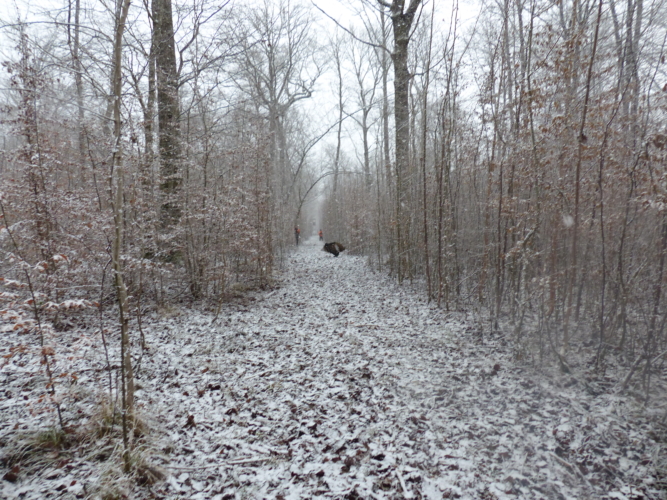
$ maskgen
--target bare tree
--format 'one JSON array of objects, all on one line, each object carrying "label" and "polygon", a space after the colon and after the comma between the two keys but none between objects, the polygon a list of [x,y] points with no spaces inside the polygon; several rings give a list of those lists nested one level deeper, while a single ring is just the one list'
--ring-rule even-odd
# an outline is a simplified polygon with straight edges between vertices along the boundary
[{"label": "bare tree", "polygon": [[114,235],[112,251],[112,259],[117,297],[119,308],[119,318],[121,330],[121,379],[122,401],[122,417],[124,452],[124,464],[125,472],[129,472],[131,466],[128,422],[128,418],[132,416],[134,407],[134,380],[128,326],[129,319],[128,296],[123,274],[123,267],[121,257],[121,251],[123,244],[123,194],[124,172],[122,142],[122,127],[121,116],[122,94],[122,59],[123,35],[131,0],[117,0],[115,21],[113,59],[113,91],[114,103],[113,108],[114,130],[113,169],[111,177],[111,192],[115,192],[112,204],[114,219]]},{"label": "bare tree", "polygon": [[258,111],[268,122],[271,142],[272,174],[271,186],[275,213],[272,224],[281,238],[290,233],[294,212],[290,207],[292,199],[295,176],[300,172],[298,164],[294,164],[290,156],[289,120],[290,112],[297,102],[311,97],[315,83],[321,73],[321,65],[318,60],[318,45],[315,40],[309,12],[302,6],[283,1],[277,3],[266,0],[257,10],[247,10],[242,14],[246,17],[241,20],[242,46],[233,77],[242,91],[251,98]]}]

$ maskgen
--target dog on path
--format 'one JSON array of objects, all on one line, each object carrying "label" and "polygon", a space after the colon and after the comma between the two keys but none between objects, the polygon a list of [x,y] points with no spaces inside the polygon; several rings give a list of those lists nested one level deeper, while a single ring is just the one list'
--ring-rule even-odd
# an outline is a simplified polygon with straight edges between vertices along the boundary
[{"label": "dog on path", "polygon": [[339,253],[345,250],[345,247],[341,244],[337,242],[332,242],[330,243],[325,243],[324,248],[323,246],[322,250],[332,254],[336,257],[340,254]]}]

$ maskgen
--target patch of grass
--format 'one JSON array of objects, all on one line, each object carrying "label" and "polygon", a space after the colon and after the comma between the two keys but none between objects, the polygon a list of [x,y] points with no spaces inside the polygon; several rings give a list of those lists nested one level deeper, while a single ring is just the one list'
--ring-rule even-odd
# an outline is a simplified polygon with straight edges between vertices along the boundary
[{"label": "patch of grass", "polygon": [[128,498],[129,494],[129,489],[123,484],[114,484],[106,481],[100,486],[98,494],[95,498],[102,500],[123,500]]},{"label": "patch of grass", "polygon": [[105,401],[100,404],[96,413],[92,417],[90,421],[90,425],[92,433],[95,437],[99,438],[107,436],[113,433],[116,426],[120,424],[120,415],[115,410],[114,406]]},{"label": "patch of grass", "polygon": [[65,428],[53,427],[5,436],[0,441],[0,466],[11,471],[15,468],[19,477],[34,477],[53,467],[59,467],[73,460],[82,461],[96,461],[95,467],[100,473],[87,498],[98,500],[117,500],[130,498],[137,487],[149,487],[165,479],[168,474],[150,460],[151,453],[156,450],[145,445],[148,426],[136,413],[128,420],[133,448],[129,454],[129,472],[125,473],[122,438],[122,424],[120,412],[106,400],[101,400],[94,415],[91,416],[87,425],[76,428]]},{"label": "patch of grass", "polygon": [[181,316],[182,311],[178,307],[170,305],[160,306],[157,311],[159,315],[162,319],[170,319]]},{"label": "patch of grass", "polygon": [[130,451],[129,457],[130,467],[129,473],[124,473],[123,449],[119,442],[105,466],[100,481],[97,486],[94,497],[103,500],[115,500],[129,497],[134,484],[145,487],[149,487],[165,479],[168,475],[162,468],[150,462],[149,458],[150,450],[145,447],[137,447]]},{"label": "patch of grass", "polygon": [[69,440],[70,436],[63,430],[59,428],[53,427],[39,432],[33,437],[36,448],[46,450],[59,450],[67,448],[69,444]]},{"label": "patch of grass", "polygon": [[119,408],[103,400],[94,416],[90,419],[89,433],[92,438],[96,440],[97,444],[91,446],[101,451],[96,455],[97,459],[104,462],[102,474],[97,492],[97,498],[104,500],[115,500],[121,498],[127,498],[128,492],[132,491],[134,483],[140,486],[151,486],[165,479],[167,475],[161,468],[151,463],[148,458],[149,450],[143,443],[149,429],[147,423],[136,412],[128,416],[128,425],[132,442],[134,446],[129,453],[129,473],[124,473],[125,467],[122,440],[122,417]]},{"label": "patch of grass", "polygon": [[44,429],[36,430],[19,434],[6,438],[3,442],[1,447],[3,452],[0,458],[0,466],[10,468],[17,466],[27,473],[33,470],[38,470],[63,460],[63,456],[67,454],[67,450],[79,442],[80,437],[71,429],[64,430],[59,427],[51,427]]},{"label": "patch of grass", "polygon": [[[96,413],[91,417],[90,424],[91,433],[95,438],[100,438],[108,436],[120,436],[122,431],[122,417],[119,408],[111,404],[107,401],[102,401]],[[128,427],[133,438],[138,440],[147,433],[147,425],[135,412],[127,416]]]},{"label": "patch of grass", "polygon": [[151,463],[144,458],[140,461],[134,464],[132,471],[136,481],[141,486],[151,486],[167,478],[167,473],[162,468]]}]

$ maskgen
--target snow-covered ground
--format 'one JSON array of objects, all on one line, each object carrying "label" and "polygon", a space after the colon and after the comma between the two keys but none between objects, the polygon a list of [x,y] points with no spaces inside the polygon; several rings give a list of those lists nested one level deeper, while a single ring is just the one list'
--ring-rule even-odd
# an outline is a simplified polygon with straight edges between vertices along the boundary
[{"label": "snow-covered ground", "polygon": [[[148,428],[145,455],[167,473],[167,479],[152,486],[136,486],[124,492],[131,498],[198,499],[296,499],[325,498],[612,499],[667,498],[660,466],[664,463],[663,430],[629,395],[617,395],[584,373],[565,375],[541,373],[536,367],[513,364],[509,348],[501,337],[478,336],[478,325],[467,323],[464,316],[439,310],[414,292],[367,268],[364,259],[344,254],[337,258],[319,251],[321,244],[309,240],[292,255],[276,289],[225,306],[214,323],[212,314],[183,310],[169,318],[145,318],[143,329],[149,346],[137,377],[137,401]],[[114,486],[98,456],[71,451],[64,466],[56,461],[13,482],[2,481],[1,498],[81,498]],[[1,400],[1,445],[10,443],[17,428],[7,419],[19,404],[16,397]]]}]

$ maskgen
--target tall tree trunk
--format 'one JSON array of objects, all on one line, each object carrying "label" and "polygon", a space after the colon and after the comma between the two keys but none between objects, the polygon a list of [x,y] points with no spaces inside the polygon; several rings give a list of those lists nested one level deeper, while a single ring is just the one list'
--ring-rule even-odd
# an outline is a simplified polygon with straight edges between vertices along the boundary
[{"label": "tall tree trunk", "polygon": [[123,277],[123,267],[121,257],[123,234],[123,159],[121,133],[122,66],[122,57],[123,34],[130,4],[130,0],[118,0],[116,8],[116,20],[113,61],[113,105],[114,143],[111,181],[113,194],[114,190],[113,182],[115,178],[115,194],[113,198],[114,236],[112,247],[112,262],[115,278],[115,284],[119,308],[119,316],[121,331],[121,380],[122,402],[122,418],[124,449],[124,464],[126,473],[130,470],[129,442],[127,417],[132,414],[134,406],[134,386],[128,327],[129,318],[128,303],[128,296]]},{"label": "tall tree trunk", "polygon": [[337,91],[338,95],[338,120],[336,141],[336,148],[333,169],[333,185],[332,190],[333,212],[333,230],[332,239],[339,240],[343,239],[343,234],[339,196],[338,190],[341,152],[342,144],[342,127],[344,110],[343,91],[343,77],[341,61],[340,46],[337,44],[334,48],[334,55],[336,68],[338,79]]},{"label": "tall tree trunk", "polygon": [[370,146],[368,137],[369,133],[368,117],[371,109],[370,107],[363,110],[362,121],[362,140],[364,156],[364,162],[363,167],[364,171],[365,185],[368,192],[370,194],[372,186],[372,179],[370,165]]},{"label": "tall tree trunk", "polygon": [[[156,19],[156,1],[151,4],[149,14],[153,22],[152,37],[150,49],[148,57],[148,92],[146,104],[144,111],[144,136],[145,142],[143,170],[144,183],[148,186],[152,185],[151,178],[151,169],[154,158],[155,127],[156,87],[156,56],[155,52],[156,46],[156,31],[155,27]],[[145,8],[149,9],[148,4]]]},{"label": "tall tree trunk", "polygon": [[75,84],[76,94],[77,110],[78,148],[79,156],[78,161],[81,173],[83,173],[83,166],[85,162],[86,155],[85,142],[84,114],[83,91],[82,66],[80,59],[80,17],[81,9],[80,0],[75,0],[74,7],[74,34],[71,45],[72,61]]},{"label": "tall tree trunk", "polygon": [[[389,125],[389,96],[388,81],[389,63],[386,48],[388,44],[387,34],[386,17],[385,12],[381,11],[380,15],[382,35],[382,46],[385,50],[381,50],[382,82],[383,95],[382,108],[382,124],[384,172],[387,182],[387,195],[391,198],[393,184],[392,179],[393,178],[391,166]],[[390,263],[391,271],[394,272],[396,267],[396,262],[395,245],[390,235],[389,242]]]},{"label": "tall tree trunk", "polygon": [[587,75],[583,108],[578,137],[578,144],[577,157],[575,169],[575,189],[574,212],[573,232],[570,255],[571,257],[571,267],[570,274],[567,286],[567,300],[564,318],[562,348],[562,355],[566,353],[569,347],[569,321],[571,316],[573,301],[573,290],[578,271],[579,216],[580,204],[581,170],[584,145],[587,141],[585,132],[593,69],[596,55],[598,41],[599,29],[601,22],[603,0],[599,0],[599,5],[592,49]]},{"label": "tall tree trunk", "polygon": [[404,188],[405,175],[409,167],[410,130],[409,103],[409,90],[410,74],[408,68],[408,50],[410,38],[410,32],[415,15],[422,0],[411,0],[408,8],[404,10],[405,0],[394,0],[391,4],[378,0],[384,6],[390,9],[394,38],[394,46],[392,54],[392,59],[394,67],[394,114],[395,120],[396,204],[397,249],[397,271],[399,282],[403,279],[407,270],[405,261],[406,257],[407,245],[403,240],[407,225],[404,214],[406,201],[406,195]]},{"label": "tall tree trunk", "polygon": [[178,197],[182,182],[181,175],[182,148],[180,126],[180,115],[178,93],[178,76],[176,62],[174,33],[171,0],[153,0],[154,24],[154,49],[156,65],[158,121],[159,125],[159,152],[162,180],[160,187],[163,197],[161,208],[161,220],[163,228],[167,228],[177,223],[180,219],[182,210],[180,201]]},{"label": "tall tree trunk", "polygon": [[[422,114],[421,158],[420,156],[422,179],[423,223],[424,251],[425,270],[427,281],[427,291],[428,301],[430,302],[432,297],[431,274],[429,252],[428,225],[428,218],[426,167],[427,132],[428,122],[428,116],[427,112],[428,106],[428,93],[430,81],[431,56],[433,37],[433,30],[435,13],[433,11],[430,22],[430,32],[426,65],[426,69],[425,82],[423,91]],[[435,9],[435,3],[432,8]]]}]

